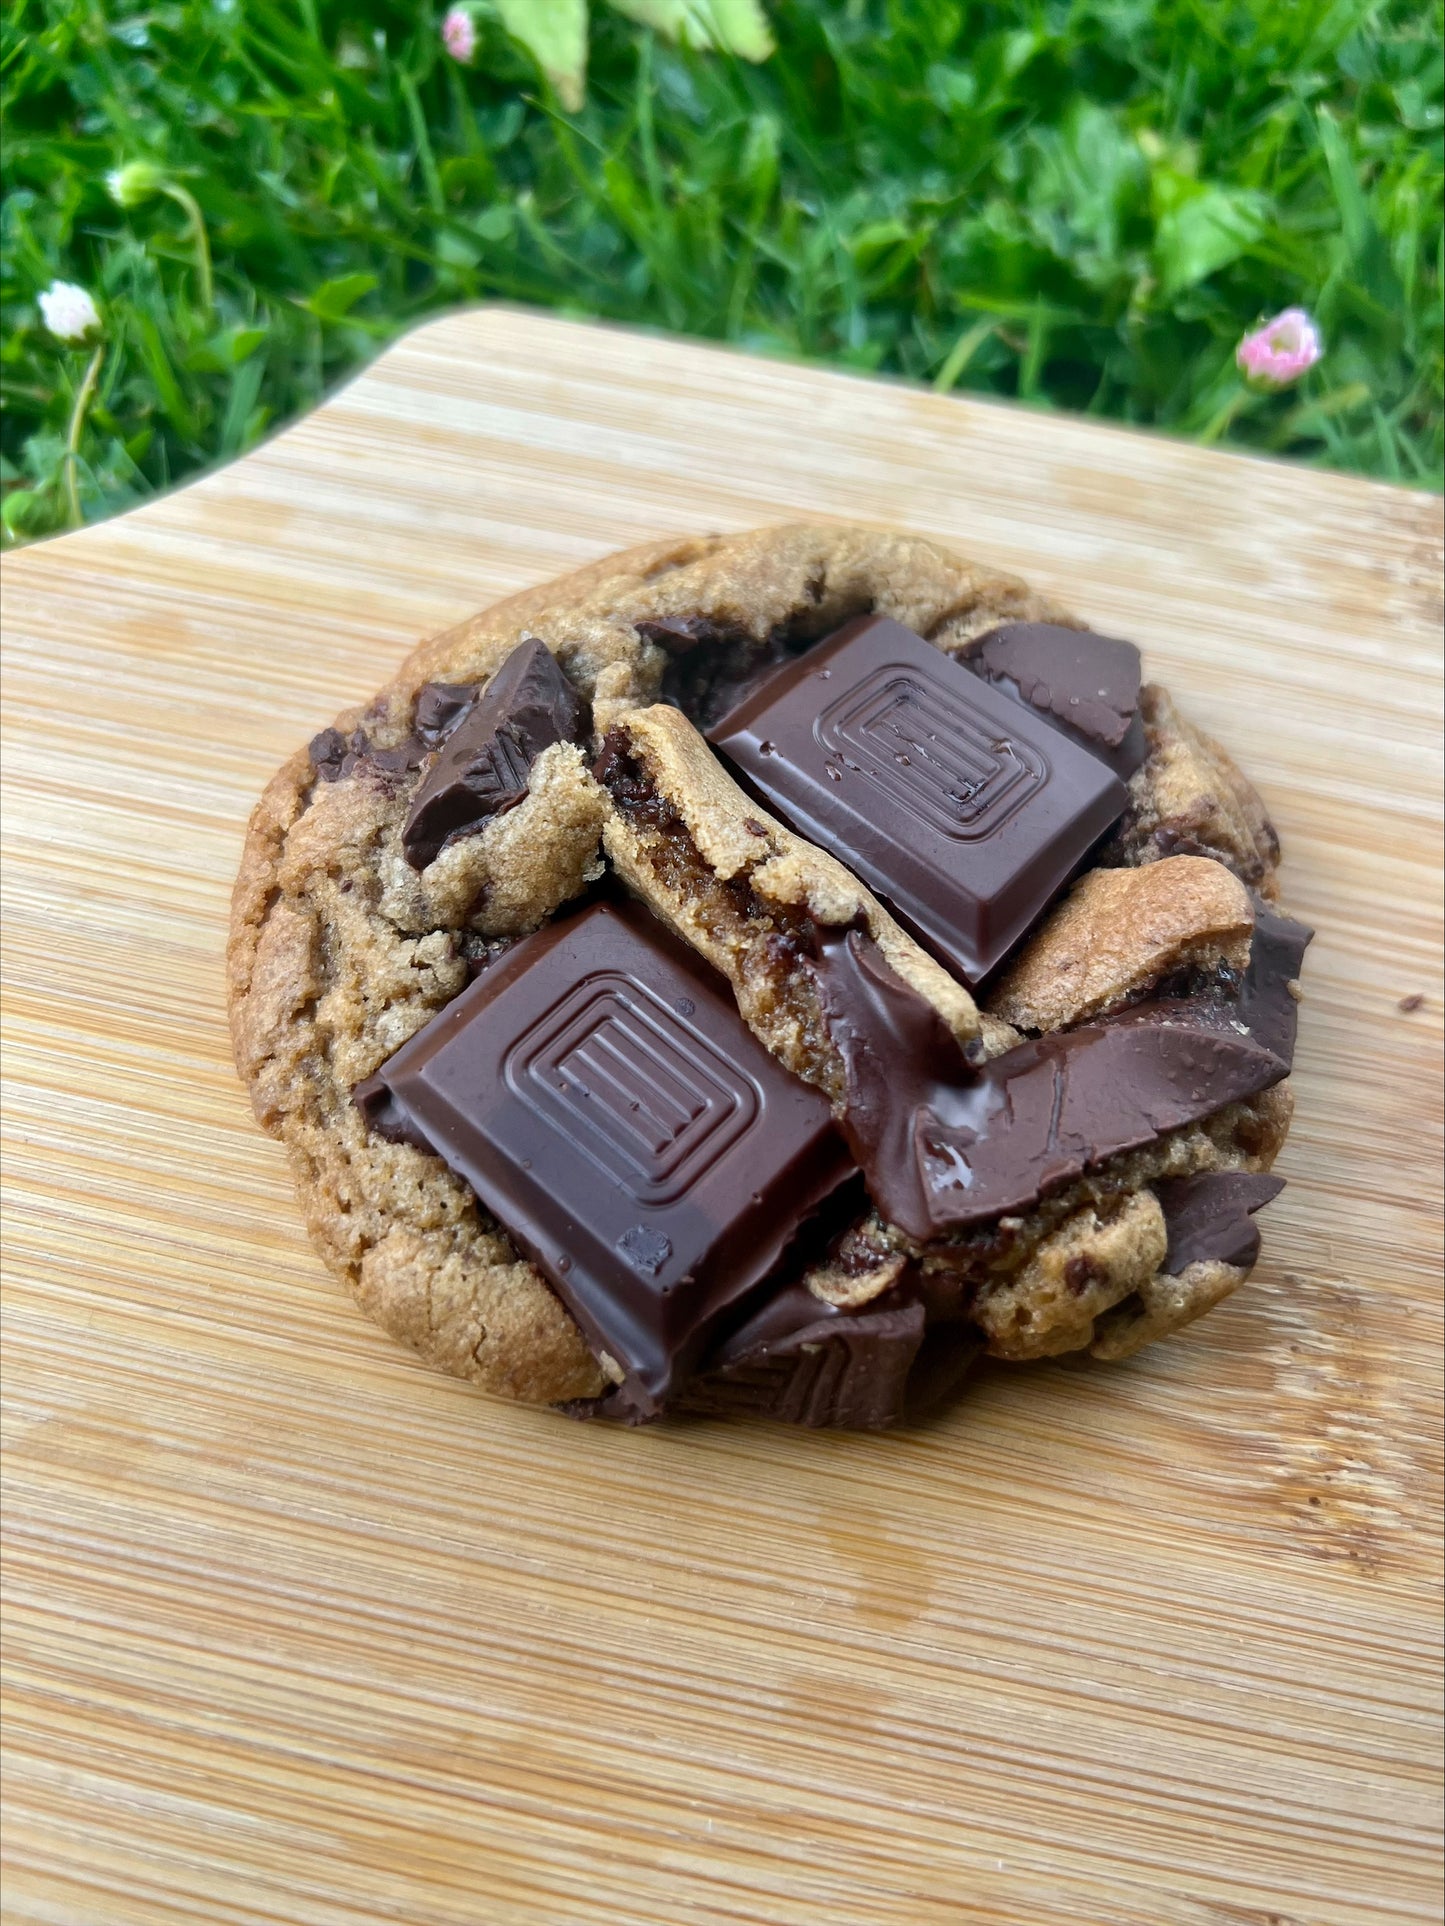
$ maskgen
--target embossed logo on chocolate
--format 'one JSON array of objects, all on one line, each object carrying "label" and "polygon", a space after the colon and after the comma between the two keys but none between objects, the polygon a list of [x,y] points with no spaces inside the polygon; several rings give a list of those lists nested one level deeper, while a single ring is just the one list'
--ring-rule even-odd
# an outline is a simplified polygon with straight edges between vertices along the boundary
[{"label": "embossed logo on chocolate", "polygon": [[759,1113],[759,1094],[751,1080],[660,998],[620,974],[606,972],[584,980],[511,1045],[502,1070],[510,1091],[542,1116],[571,1147],[608,1173],[637,1202],[651,1206],[667,1203],[686,1192],[703,1168],[721,1158],[753,1124]]},{"label": "embossed logo on chocolate", "polygon": [[1000,735],[997,726],[978,716],[954,690],[902,663],[878,665],[819,715],[814,725],[815,739],[830,757],[839,757],[944,836],[956,841],[980,841],[994,834],[1048,778],[1048,764],[1034,747]]}]

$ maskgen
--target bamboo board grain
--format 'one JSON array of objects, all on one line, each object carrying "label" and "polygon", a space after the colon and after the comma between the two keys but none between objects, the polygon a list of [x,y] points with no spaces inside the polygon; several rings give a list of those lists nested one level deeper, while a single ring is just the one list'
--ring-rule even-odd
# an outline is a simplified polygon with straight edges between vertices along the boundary
[{"label": "bamboo board grain", "polygon": [[[6,1920],[72,1926],[154,1923],[949,1926],[1329,1926],[1438,1917],[1440,504],[1414,494],[1222,456],[1095,426],[495,309],[439,321],[406,339],[308,421],[199,486],[5,563],[7,785]],[[940,536],[1030,577],[1147,650],[1152,665],[1262,782],[1286,841],[1288,903],[1315,924],[1286,1191],[1252,1286],[1202,1326],[1126,1366],[992,1369],[944,1420],[884,1439],[721,1427],[615,1435],[496,1403],[428,1373],[363,1321],[305,1247],[278,1148],[256,1132],[228,1062],[219,981],[227,898],[247,809],[282,756],[388,674],[414,639],[507,591],[647,535],[803,516],[858,517]]]}]

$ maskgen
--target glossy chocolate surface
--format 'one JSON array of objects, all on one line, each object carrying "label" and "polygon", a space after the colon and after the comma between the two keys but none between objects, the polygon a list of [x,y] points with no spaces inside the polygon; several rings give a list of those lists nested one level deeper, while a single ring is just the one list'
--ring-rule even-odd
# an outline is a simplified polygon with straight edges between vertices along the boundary
[{"label": "glossy chocolate surface", "polygon": [[970,985],[987,975],[1032,926],[1127,805],[1125,786],[1098,759],[1033,710],[885,617],[854,622],[780,668],[708,731],[711,742],[798,833],[838,856],[886,901],[905,926]]},{"label": "glossy chocolate surface", "polygon": [[520,802],[526,794],[531,764],[543,749],[559,741],[579,742],[587,727],[588,706],[542,642],[531,638],[517,646],[486,685],[472,707],[465,707],[465,685],[427,685],[418,701],[416,726],[418,738],[442,743],[436,761],[421,781],[401,834],[406,860],[417,870],[429,865],[452,837],[471,831]]},{"label": "glossy chocolate surface", "polygon": [[625,1369],[627,1402],[638,1415],[651,1415],[671,1396],[730,1318],[737,1318],[821,1205],[855,1170],[821,1093],[783,1069],[742,1024],[725,980],[634,903],[594,901],[513,945],[355,1094],[374,1127],[431,1148],[461,1176],[556,1289],[595,1346]]},{"label": "glossy chocolate surface", "polygon": [[1297,1035],[1299,1003],[1294,989],[1313,930],[1257,897],[1252,898],[1255,921],[1249,961],[1236,1000],[1217,1007],[1228,1014],[1222,1020],[1242,1023],[1252,1038],[1288,1063],[1293,1064]]},{"label": "glossy chocolate surface", "polygon": [[710,1361],[712,1368],[731,1381],[746,1374],[767,1397],[767,1412],[781,1421],[811,1427],[837,1425],[857,1429],[880,1429],[898,1421],[905,1408],[910,1375],[925,1339],[927,1319],[923,1303],[903,1293],[886,1293],[887,1300],[847,1314],[813,1296],[802,1284],[794,1283],[762,1306]]},{"label": "glossy chocolate surface", "polygon": [[1168,1246],[1162,1270],[1175,1277],[1195,1263],[1214,1261],[1249,1270],[1258,1258],[1261,1240],[1259,1229],[1251,1215],[1270,1202],[1284,1189],[1284,1180],[1267,1173],[1231,1172],[1205,1172],[1190,1177],[1157,1182],[1153,1187],[1165,1218]]},{"label": "glossy chocolate surface", "polygon": [[1248,966],[1232,989],[1220,984],[1188,996],[1163,996],[1123,1010],[1103,1021],[1112,1026],[1161,1021],[1213,1030],[1225,1036],[1245,1036],[1283,1062],[1287,1069],[1293,1066],[1298,1024],[1298,1004],[1295,988],[1305,953],[1314,931],[1257,897],[1252,898],[1254,924]]},{"label": "glossy chocolate surface", "polygon": [[1139,706],[1142,660],[1135,644],[1084,630],[1043,623],[1011,623],[992,630],[971,644],[962,659],[970,670],[1018,697],[1107,763],[1125,781],[1144,761],[1147,746]]},{"label": "glossy chocolate surface", "polygon": [[821,930],[813,970],[829,1034],[843,1059],[847,1086],[843,1128],[880,1214],[911,1237],[926,1240],[1030,1209],[1042,1196],[1111,1158],[1267,1088],[1287,1074],[1288,1064],[1237,1026],[1201,1020],[1187,1000],[1139,1006],[1118,1022],[1108,1020],[1024,1042],[975,1069],[927,1002],[894,974],[871,938],[861,931]]},{"label": "glossy chocolate surface", "polygon": [[[846,1076],[841,1128],[818,1092],[783,1069],[746,1030],[724,980],[640,906],[609,894],[494,954],[474,983],[355,1094],[375,1130],[443,1156],[554,1286],[598,1353],[618,1362],[625,1380],[585,1412],[639,1422],[668,1409],[746,1408],[794,1423],[878,1427],[898,1422],[959,1377],[982,1342],[968,1315],[976,1282],[911,1262],[891,1288],[853,1312],[813,1298],[800,1278],[872,1202],[887,1222],[936,1251],[1020,1213],[1083,1174],[1278,1082],[1293,1059],[1297,1009],[1291,988],[1311,932],[1259,899],[1248,970],[1167,984],[1151,1001],[978,1062],[966,1055],[931,1006],[894,974],[865,930],[815,926],[807,967]],[[708,735],[777,813],[855,870],[947,965],[977,984],[1034,925],[1126,805],[1123,783],[1144,756],[1138,652],[1129,643],[1047,624],[1008,624],[979,639],[960,664],[890,620],[865,618],[797,655],[795,642],[706,662],[708,698],[730,706]],[[319,775],[332,781],[364,766],[395,782],[435,751],[404,831],[414,865],[525,796],[531,760],[551,741],[581,739],[587,707],[540,642],[529,641],[484,686],[431,684],[418,693],[412,740],[389,752],[329,730],[312,747]],[[1283,1186],[1267,1174],[1214,1172],[1154,1185],[1167,1222],[1169,1274],[1209,1259],[1248,1269],[1260,1248],[1252,1214]],[[685,666],[701,642],[726,655],[727,637],[688,617],[639,625],[639,632]]]}]

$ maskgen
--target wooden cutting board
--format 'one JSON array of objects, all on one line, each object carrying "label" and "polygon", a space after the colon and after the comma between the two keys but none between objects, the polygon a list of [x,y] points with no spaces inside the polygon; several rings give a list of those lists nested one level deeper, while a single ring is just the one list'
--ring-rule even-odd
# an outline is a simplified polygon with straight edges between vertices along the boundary
[{"label": "wooden cutting board", "polygon": [[[152,1926],[155,1922],[553,1926],[954,1926],[1339,1926],[1438,1918],[1439,836],[1440,503],[1422,496],[1062,419],[496,309],[428,325],[307,421],[225,472],[126,517],[7,560],[8,1151],[6,1920],[61,1926]],[[495,1402],[429,1373],[363,1320],[305,1245],[279,1149],[256,1130],[230,1065],[221,1004],[226,905],[247,812],[274,765],[344,705],[373,691],[417,638],[514,589],[640,538],[796,517],[852,517],[938,536],[1030,578],[1124,636],[1260,781],[1284,836],[1288,905],[1314,924],[1288,1175],[1252,1285],[1203,1325],[1125,1366],[988,1367],[947,1417],[881,1438],[708,1425],[620,1434]]]}]

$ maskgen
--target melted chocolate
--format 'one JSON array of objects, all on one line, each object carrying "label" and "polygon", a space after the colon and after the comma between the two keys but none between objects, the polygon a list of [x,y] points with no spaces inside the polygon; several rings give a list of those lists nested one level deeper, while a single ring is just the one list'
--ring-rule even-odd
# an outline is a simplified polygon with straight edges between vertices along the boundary
[{"label": "melted chocolate", "polygon": [[[529,638],[510,654],[471,707],[458,716],[440,696],[426,718],[427,725],[446,730],[436,761],[419,786],[401,835],[404,852],[413,869],[425,868],[451,839],[474,831],[492,817],[517,805],[526,795],[531,764],[543,749],[559,741],[580,742],[587,728],[588,706],[542,642]],[[453,695],[461,693],[447,685],[430,685]]]},{"label": "melted chocolate", "polygon": [[665,650],[670,658],[663,673],[660,698],[679,707],[705,733],[716,721],[763,686],[779,666],[800,653],[810,641],[784,626],[759,643],[742,631],[732,630],[703,618],[670,619],[638,623],[638,632]]},{"label": "melted chocolate", "polygon": [[[622,1363],[626,1382],[577,1412],[641,1423],[672,1406],[696,1372],[689,1408],[747,1408],[794,1424],[875,1428],[899,1422],[956,1382],[981,1345],[968,1319],[975,1279],[916,1266],[860,1311],[839,1311],[795,1280],[867,1203],[820,1095],[778,1066],[743,1026],[719,977],[636,905],[599,900],[500,952],[473,985],[354,1094],[378,1134],[443,1155],[546,1275],[595,1345]],[[698,618],[639,623],[704,707],[738,703],[716,734],[732,754],[751,728],[765,771],[747,770],[770,799],[798,775],[784,736],[843,748],[829,776],[847,806],[800,828],[870,871],[921,933],[931,917],[953,933],[933,946],[976,979],[1042,911],[1118,801],[1119,783],[1143,758],[1138,652],[1125,642],[1047,625],[1010,624],[981,639],[963,670],[893,623],[864,619],[796,661],[797,639],[780,634],[759,652]],[[1297,1013],[1290,987],[1311,932],[1259,901],[1249,970],[1072,1030],[1025,1042],[985,1064],[966,1053],[931,1006],[891,970],[867,932],[801,925],[777,936],[810,970],[845,1076],[844,1137],[881,1215],[920,1242],[999,1225],[1090,1169],[1277,1082],[1292,1061]],[[401,771],[437,751],[403,831],[407,859],[421,868],[448,842],[522,799],[532,761],[551,742],[581,738],[587,707],[540,641],[524,642],[486,686],[429,684],[418,693],[412,741],[388,752],[331,729],[312,744],[318,774],[333,781],[362,764]],[[1210,1258],[1248,1268],[1260,1246],[1250,1215],[1282,1187],[1274,1177],[1213,1173],[1156,1185],[1168,1228],[1168,1271]],[[612,737],[595,770],[625,813],[666,824],[675,814]],[[968,871],[941,881],[917,841],[942,806],[939,780],[981,756],[976,789],[949,791],[943,841]],[[829,1261],[866,1272],[881,1251],[859,1230],[843,1236]],[[1043,796],[1053,828],[999,831],[1023,805]],[[1013,713],[1028,708],[1046,725],[1035,739]],[[705,640],[727,655],[720,665],[692,653]],[[971,811],[999,822],[966,834]],[[1009,792],[1006,808],[990,800],[995,777]]]},{"label": "melted chocolate", "polygon": [[810,963],[831,1037],[844,1062],[846,1082],[844,1131],[881,1215],[920,1242],[1030,1209],[1044,1195],[1105,1161],[1263,1090],[1287,1074],[1287,1062],[1246,1035],[1198,1021],[1189,1002],[1137,1006],[1121,1021],[1110,1020],[1021,1044],[975,1069],[928,1004],[890,969],[872,939],[859,930],[819,932],[818,954]]},{"label": "melted chocolate", "polygon": [[1073,736],[1084,747],[1100,757],[1122,779],[1127,780],[1144,761],[1147,747],[1139,704],[1142,658],[1133,644],[1091,632],[1049,624],[1020,622],[1002,625],[976,641],[962,660],[970,670],[1004,689]]},{"label": "melted chocolate", "polygon": [[1297,1035],[1298,1001],[1291,986],[1297,981],[1305,951],[1314,932],[1256,897],[1252,900],[1255,920],[1248,966],[1230,994],[1229,985],[1217,984],[1197,996],[1181,997],[1164,996],[1133,1006],[1102,1021],[1114,1026],[1139,1020],[1201,1026],[1225,1036],[1246,1036],[1292,1068]]}]

